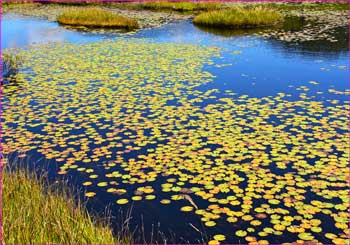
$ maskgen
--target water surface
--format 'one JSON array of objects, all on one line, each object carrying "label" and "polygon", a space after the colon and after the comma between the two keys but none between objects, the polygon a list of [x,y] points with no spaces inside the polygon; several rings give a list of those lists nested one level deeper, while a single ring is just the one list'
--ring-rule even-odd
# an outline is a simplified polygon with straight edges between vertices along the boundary
[{"label": "water surface", "polygon": [[[304,133],[317,131],[317,123],[310,119],[325,118],[329,122],[330,134],[335,130],[339,133],[333,137],[345,146],[341,139],[345,138],[348,132],[344,126],[348,122],[345,111],[349,89],[348,79],[349,67],[349,50],[343,41],[334,44],[324,41],[307,42],[291,44],[279,41],[267,40],[248,32],[232,33],[218,33],[214,31],[196,27],[189,21],[181,21],[158,28],[143,30],[128,35],[107,33],[103,34],[85,32],[74,30],[68,30],[54,22],[49,22],[44,19],[24,17],[12,15],[3,15],[2,26],[2,49],[13,48],[28,49],[48,43],[61,43],[87,45],[105,40],[111,46],[123,51],[121,46],[113,46],[113,42],[129,40],[133,42],[139,40],[143,43],[148,42],[156,45],[154,58],[161,60],[165,52],[170,52],[169,57],[177,57],[182,62],[173,50],[173,46],[161,46],[170,44],[203,45],[207,47],[217,47],[219,53],[210,57],[210,62],[204,62],[205,58],[197,60],[198,63],[203,62],[201,70],[212,74],[214,78],[206,78],[204,74],[202,79],[208,79],[208,82],[192,81],[193,86],[180,86],[179,94],[187,97],[170,99],[163,105],[185,110],[196,111],[196,115],[189,116],[187,120],[194,119],[193,128],[199,127],[208,111],[202,112],[212,106],[219,112],[207,120],[218,123],[223,121],[224,125],[232,130],[236,134],[248,135],[258,129],[253,127],[249,129],[249,123],[259,122],[262,117],[266,122],[266,128],[273,130],[287,122],[289,117],[293,118],[297,114],[301,115],[301,121],[306,122],[306,128],[300,126]],[[106,207],[110,207],[113,216],[119,216],[122,209],[124,213],[132,206],[132,217],[131,224],[132,228],[145,229],[145,239],[160,242],[165,238],[172,242],[181,243],[196,243],[201,242],[205,239],[211,239],[214,234],[224,234],[226,238],[225,243],[246,243],[245,239],[234,236],[237,230],[250,228],[249,221],[238,218],[238,222],[229,223],[224,219],[225,215],[216,220],[216,226],[212,227],[205,226],[205,221],[201,222],[201,217],[193,212],[182,212],[178,210],[185,205],[190,205],[188,201],[173,202],[169,205],[163,205],[158,200],[171,198],[167,192],[163,193],[160,185],[164,183],[173,176],[158,175],[155,181],[145,184],[152,186],[157,197],[153,202],[147,200],[131,202],[130,198],[138,185],[134,186],[119,182],[119,186],[128,190],[129,205],[124,206],[116,205],[115,201],[121,197],[107,193],[105,189],[96,186],[86,187],[81,184],[87,181],[91,181],[88,174],[71,169],[66,173],[70,181],[79,187],[84,191],[96,192],[97,195],[89,200],[88,205],[90,210],[102,212]],[[26,84],[16,84],[16,89],[4,90],[3,106],[5,111],[16,111],[17,106],[22,109],[24,105],[17,105],[12,100],[17,96],[30,98],[27,102],[29,107],[38,105],[48,106],[59,113],[61,105],[68,105],[69,101],[60,100],[56,101],[49,99],[45,103],[45,98],[31,98],[26,93],[26,88],[32,84],[29,80]],[[89,100],[92,106],[96,101],[90,100],[90,96],[97,92],[99,88],[112,88],[112,96],[118,96],[114,92],[118,91],[119,96],[127,96],[114,85],[104,81],[92,79],[87,91],[79,91],[81,98],[69,97],[74,93],[62,87],[62,91],[55,87],[52,89],[62,92],[63,98],[68,91],[66,100],[80,99],[86,104]],[[46,160],[44,155],[35,149],[31,149],[26,155],[39,166],[46,166],[52,178],[61,178],[57,173],[63,164],[55,159]],[[88,166],[99,176],[97,183],[111,180],[104,176],[112,170],[120,171],[124,173],[125,169],[115,166],[107,167],[106,163],[121,154],[116,152],[124,149],[113,149],[112,158],[101,157],[100,161]],[[243,111],[235,111],[225,106],[226,112],[231,112],[233,117],[247,119],[246,127],[242,126],[242,131],[234,131],[240,127],[235,124],[230,125],[223,120],[214,117],[226,115],[221,113],[220,104],[228,98],[236,103],[235,108]],[[320,242],[327,243],[333,241],[323,235],[327,232],[341,234],[343,230],[334,231],[332,227],[334,221],[327,215],[317,212],[312,218],[322,220],[323,233],[316,232],[312,233]],[[298,165],[288,165],[287,169],[279,169],[276,164],[279,160],[275,160],[268,166],[259,167],[278,176],[286,176],[294,171],[298,172],[298,176],[304,176]],[[272,243],[292,242],[298,239],[297,234],[287,232],[280,235],[268,234],[265,239]],[[159,142],[170,140],[166,137],[159,137],[158,143],[138,150],[123,153],[124,160],[128,161],[143,154],[147,154],[148,149],[159,147]],[[6,128],[13,130],[18,127],[32,133],[45,134],[42,126],[12,124],[5,119]],[[271,110],[285,112],[275,108],[283,107],[287,113],[282,119],[277,115],[264,118],[264,111],[258,111],[267,103],[271,103]],[[108,129],[102,127],[114,126],[116,122],[112,119],[108,121],[100,120],[101,125],[91,124],[93,129],[101,135],[108,133]],[[340,183],[339,188],[343,190],[345,181],[339,174],[345,169],[340,159],[336,170],[336,176],[340,178],[334,182]],[[330,153],[342,159],[348,157],[347,153],[338,145],[334,145]],[[315,195],[307,186],[306,204],[316,200],[325,202],[324,197]],[[204,208],[211,204],[207,201],[191,194],[192,198],[200,208]],[[267,203],[266,199],[255,198],[253,204],[253,209],[249,214],[256,215],[255,208],[262,204]],[[347,40],[348,36],[347,30],[341,28],[338,30],[339,40]],[[243,171],[237,168],[237,178],[250,179],[247,175],[252,173]],[[238,159],[234,163],[238,166],[244,166],[251,162],[253,158],[247,157],[240,163]],[[305,182],[312,181],[317,178],[317,171],[305,176]],[[294,147],[292,143],[276,142],[286,147],[286,152],[292,151]],[[146,106],[145,111],[141,112],[146,117],[152,118],[152,108]],[[323,157],[305,158],[308,164],[313,165]],[[290,133],[290,137],[301,135],[299,130],[294,133],[288,131],[294,126],[290,124],[284,129]],[[176,90],[176,84],[169,81],[170,85],[164,90],[170,93]],[[218,143],[205,146],[212,152],[221,147]],[[62,81],[62,86],[70,86],[75,89],[75,81]],[[138,103],[144,95],[136,94],[135,111],[139,110]],[[145,87],[145,93],[149,92],[150,98],[162,89],[151,91]],[[272,226],[267,218],[262,218],[262,226]],[[269,146],[261,151],[270,154],[275,146]],[[133,117],[135,110],[132,114],[127,113],[128,108],[123,108],[120,113]],[[242,181],[238,186],[243,189],[248,188],[249,183]],[[196,68],[196,64],[190,64],[187,60],[188,67],[183,67],[184,75],[192,65]],[[223,198],[236,193],[218,193],[218,197]],[[294,102],[298,103],[295,110],[288,115],[288,108],[294,107]],[[79,134],[83,132],[77,128],[72,130],[71,134]],[[345,199],[331,199],[336,204],[342,203]],[[260,230],[260,226],[256,231],[250,231],[251,236],[256,236]],[[332,123],[334,119],[334,113],[340,117],[340,121]],[[59,118],[49,117],[53,123],[59,123]],[[152,133],[145,128],[144,133],[148,138]],[[194,54],[206,56],[194,48]],[[190,173],[193,169],[182,169],[183,173]],[[322,142],[322,134],[319,138],[309,140]],[[193,187],[191,183],[185,182],[184,187]],[[186,54],[186,50],[179,47],[179,52]],[[155,64],[150,64],[150,69],[156,69]],[[105,111],[109,111],[111,105],[106,105]],[[72,107],[66,113],[75,113]],[[262,134],[266,133],[264,127],[260,127]],[[117,230],[119,222],[115,221],[114,226]],[[206,159],[215,160],[216,156],[211,156]],[[308,103],[314,103],[316,110],[311,112],[313,104]],[[85,166],[83,162],[78,162],[79,167]],[[145,174],[153,170],[151,169],[144,169]],[[48,57],[48,61],[55,61],[55,58]],[[55,44],[51,50],[59,50]],[[240,211],[239,206],[232,209],[235,211]],[[184,123],[189,131],[191,125]],[[332,102],[337,110],[332,111]],[[280,193],[289,193],[285,188]],[[190,108],[186,107],[185,102],[189,102]],[[145,77],[145,80],[152,80],[152,77]],[[215,96],[206,95],[206,92],[214,94]],[[271,137],[266,140],[273,144]],[[82,46],[81,50],[85,50],[88,46]],[[96,57],[101,62],[104,57]],[[11,133],[4,138],[6,143],[6,137],[11,138]],[[224,162],[232,165],[232,160]],[[231,207],[226,202],[223,207]],[[199,102],[192,102],[191,99],[197,99]],[[102,54],[109,55],[105,49]],[[39,68],[38,73],[45,74]],[[50,82],[50,73],[46,81]],[[259,172],[253,173],[259,178]],[[291,216],[298,215],[290,211]],[[98,64],[94,71],[98,72]],[[28,76],[34,80],[36,76]],[[79,149],[79,145],[75,145],[75,149]],[[258,106],[254,107],[255,99]],[[119,129],[127,128],[128,124]],[[319,105],[320,109],[319,115],[317,109]],[[102,113],[96,110],[96,115]],[[205,141],[205,137],[211,137],[207,135],[201,140]],[[190,145],[196,142],[186,142]],[[180,65],[176,70],[181,71]],[[41,123],[45,120],[38,118]],[[262,180],[267,179],[264,174]],[[309,215],[304,218],[310,220]],[[204,149],[199,148],[197,153]],[[253,139],[247,138],[251,143]],[[80,52],[78,47],[75,52]],[[119,97],[114,97],[117,102]],[[237,106],[242,102],[242,107]],[[16,156],[16,151],[11,153]],[[142,74],[148,73],[142,70]],[[151,76],[157,76],[151,72]],[[120,77],[116,73],[115,78]],[[131,95],[136,91],[130,91]],[[28,114],[22,114],[30,118]],[[86,117],[83,121],[89,121]],[[177,194],[174,190],[171,194]],[[217,167],[213,164],[211,168]],[[336,209],[331,211],[337,213]],[[146,54],[151,55],[147,50]],[[97,101],[104,101],[98,98]],[[66,50],[63,46],[61,50]],[[95,50],[92,46],[90,50]],[[163,86],[167,86],[166,81]],[[125,87],[125,92],[129,88]],[[125,103],[129,103],[126,98]],[[326,134],[326,130],[321,133]],[[251,147],[248,143],[247,148]],[[58,147],[59,151],[63,149]],[[167,69],[163,67],[159,69]]]}]

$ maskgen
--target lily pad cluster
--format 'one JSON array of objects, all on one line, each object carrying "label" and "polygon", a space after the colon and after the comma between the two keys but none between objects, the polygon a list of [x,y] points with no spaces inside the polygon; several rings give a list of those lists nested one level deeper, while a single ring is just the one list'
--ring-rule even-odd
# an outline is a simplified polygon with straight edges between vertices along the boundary
[{"label": "lily pad cluster", "polygon": [[348,193],[349,183],[348,118],[349,104],[339,101],[328,103],[313,100],[305,94],[298,100],[290,100],[287,94],[257,98],[241,95],[229,90],[223,92],[216,89],[201,91],[199,86],[213,81],[213,76],[202,67],[215,64],[211,59],[220,55],[219,48],[187,44],[161,44],[131,39],[127,40],[110,40],[82,45],[64,44],[51,44],[18,51],[24,59],[24,69],[18,76],[22,83],[21,88],[8,86],[4,87],[3,108],[3,154],[17,153],[22,157],[26,157],[26,152],[35,151],[60,164],[59,174],[74,173],[83,175],[90,180],[83,183],[88,198],[99,198],[92,188],[98,188],[115,197],[115,205],[127,205],[138,201],[157,202],[169,207],[174,201],[183,204],[178,212],[195,213],[209,230],[221,223],[225,223],[233,228],[231,234],[215,234],[209,244],[218,244],[228,239],[244,239],[248,243],[270,243],[280,236],[291,239],[285,242],[316,243],[321,240],[340,244],[349,242],[349,198]]},{"label": "lily pad cluster", "polygon": [[304,42],[320,40],[326,40],[331,43],[335,43],[339,41],[335,34],[335,29],[347,26],[347,11],[332,11],[328,10],[318,11],[297,11],[295,10],[291,11],[289,10],[284,12],[285,15],[294,18],[300,18],[301,22],[303,23],[299,30],[283,30],[283,28],[271,31],[258,32],[259,34],[266,38],[271,38],[279,40],[286,42]]}]

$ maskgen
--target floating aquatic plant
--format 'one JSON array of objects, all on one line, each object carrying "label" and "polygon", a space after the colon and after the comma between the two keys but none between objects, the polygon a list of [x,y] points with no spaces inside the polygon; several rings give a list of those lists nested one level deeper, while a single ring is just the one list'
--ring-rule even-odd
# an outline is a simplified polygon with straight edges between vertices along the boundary
[{"label": "floating aquatic plant", "polygon": [[[208,230],[226,222],[232,229],[232,234],[225,234],[227,240],[233,237],[237,240],[242,237],[249,242],[265,243],[274,237],[292,234],[290,242],[305,241],[316,243],[321,239],[335,243],[348,243],[349,228],[347,224],[349,203],[348,190],[349,173],[348,168],[348,117],[349,105],[339,100],[325,101],[314,101],[307,93],[319,85],[313,84],[297,88],[301,98],[292,100],[285,94],[258,98],[238,94],[233,91],[222,92],[217,89],[201,91],[199,86],[213,82],[213,75],[203,69],[204,65],[214,64],[210,58],[219,56],[219,48],[185,44],[161,44],[132,40],[110,40],[82,45],[64,44],[52,44],[19,51],[26,60],[23,71],[18,74],[26,83],[27,90],[15,97],[7,96],[3,97],[3,154],[18,153],[24,155],[34,151],[49,159],[56,160],[62,174],[79,174],[85,179],[82,184],[91,197],[97,188],[115,200],[114,205],[130,205],[134,201],[162,203],[164,208],[169,208],[175,203],[179,204],[178,212],[188,212],[199,217]],[[4,87],[5,96],[10,91],[17,95],[13,87]],[[349,92],[332,89],[329,93],[344,94]],[[219,243],[222,237],[217,235],[210,243]],[[237,223],[242,224],[242,228],[232,227]],[[326,226],[322,222],[324,218],[328,220]]]}]

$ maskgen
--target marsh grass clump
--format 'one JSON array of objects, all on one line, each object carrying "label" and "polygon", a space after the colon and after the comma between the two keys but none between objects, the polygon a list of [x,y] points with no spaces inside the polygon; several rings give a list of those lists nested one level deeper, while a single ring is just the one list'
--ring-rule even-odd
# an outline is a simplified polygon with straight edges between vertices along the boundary
[{"label": "marsh grass clump", "polygon": [[3,53],[2,56],[2,73],[1,84],[8,82],[14,81],[20,69],[21,65],[23,61],[22,57],[19,57],[21,56],[15,54]]},{"label": "marsh grass clump", "polygon": [[40,5],[40,3],[36,3],[28,1],[2,1],[2,9],[3,13],[5,13],[14,10],[18,11],[19,10],[30,9],[41,6]]},{"label": "marsh grass clump", "polygon": [[11,169],[6,165],[3,172],[3,242],[7,244],[47,244],[51,243],[64,244],[69,244],[73,243],[82,244],[111,244],[120,242],[115,239],[111,229],[106,222],[99,221],[97,222],[90,217],[81,203],[77,204],[73,195],[67,188],[61,186],[48,184],[44,177],[39,177],[32,174],[26,169]]},{"label": "marsh grass clump", "polygon": [[75,9],[69,10],[65,12],[58,16],[57,20],[60,24],[80,26],[95,27],[111,28],[115,28],[134,29],[139,28],[138,22],[136,20],[119,15],[106,10],[101,9],[97,8],[83,8],[81,9]]},{"label": "marsh grass clump", "polygon": [[196,16],[193,21],[195,24],[200,25],[211,27],[234,28],[254,28],[275,25],[283,20],[283,15],[273,9],[260,6],[256,7],[245,7],[247,8],[239,7],[235,7],[228,9],[219,10],[208,12],[202,13]]}]

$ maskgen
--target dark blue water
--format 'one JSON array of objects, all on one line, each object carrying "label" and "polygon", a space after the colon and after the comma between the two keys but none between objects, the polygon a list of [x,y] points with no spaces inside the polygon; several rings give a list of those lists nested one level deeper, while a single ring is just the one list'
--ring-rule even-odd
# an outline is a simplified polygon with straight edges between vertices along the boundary
[{"label": "dark blue water", "polygon": [[[189,21],[183,21],[166,25],[162,27],[139,31],[130,35],[120,34],[96,34],[66,29],[53,22],[46,21],[45,19],[22,17],[14,15],[4,15],[2,21],[2,48],[27,48],[32,45],[50,42],[71,42],[80,44],[97,41],[102,39],[129,38],[127,37],[148,39],[154,42],[166,42],[203,44],[222,48],[221,57],[214,59],[215,66],[208,66],[203,68],[216,76],[215,81],[196,88],[204,91],[210,89],[218,89],[223,97],[226,90],[234,91],[239,96],[260,97],[275,96],[279,93],[284,93],[290,95],[289,100],[298,100],[300,93],[299,86],[311,87],[310,80],[318,83],[317,90],[309,90],[308,95],[314,96],[313,100],[322,101],[326,104],[328,99],[350,100],[346,95],[339,95],[329,92],[330,88],[342,91],[349,89],[349,64],[348,33],[346,28],[339,28],[338,35],[343,38],[336,44],[329,43],[322,41],[291,44],[278,41],[266,40],[250,33],[242,33],[231,35],[225,35],[197,28]],[[209,229],[205,228],[201,222],[199,217],[193,213],[174,212],[182,206],[179,202],[172,202],[171,206],[142,201],[134,205],[132,215],[132,227],[140,230],[142,222],[147,235],[154,229],[153,241],[162,241],[162,234],[172,242],[183,243],[188,241],[194,243],[200,242],[208,235],[221,233],[228,234],[232,231],[232,227],[228,227],[226,223],[219,223],[215,228]],[[88,206],[91,210],[102,212],[106,206],[110,206],[113,215],[118,216],[120,208],[114,204],[116,198],[109,195],[97,195],[100,197],[89,201]],[[74,176],[68,176],[74,184],[80,187],[82,182],[89,180],[87,176],[76,172]],[[57,166],[53,160],[47,167],[53,178],[57,172]],[[103,167],[99,168],[97,163],[94,173],[103,176]],[[31,157],[37,161],[42,157],[33,151]],[[275,243],[285,242],[285,236],[271,241]],[[245,243],[244,239],[231,241],[229,236],[226,242]],[[155,188],[158,197],[162,198],[163,193]],[[201,230],[204,234],[199,234],[190,224]],[[93,191],[104,193],[97,186]],[[236,228],[243,224],[238,223],[232,225]],[[146,240],[151,240],[152,238],[146,236]],[[289,239],[296,240],[296,236]],[[322,242],[329,243],[328,239]],[[200,203],[199,199],[193,200]],[[116,230],[118,222],[115,223]]]}]

